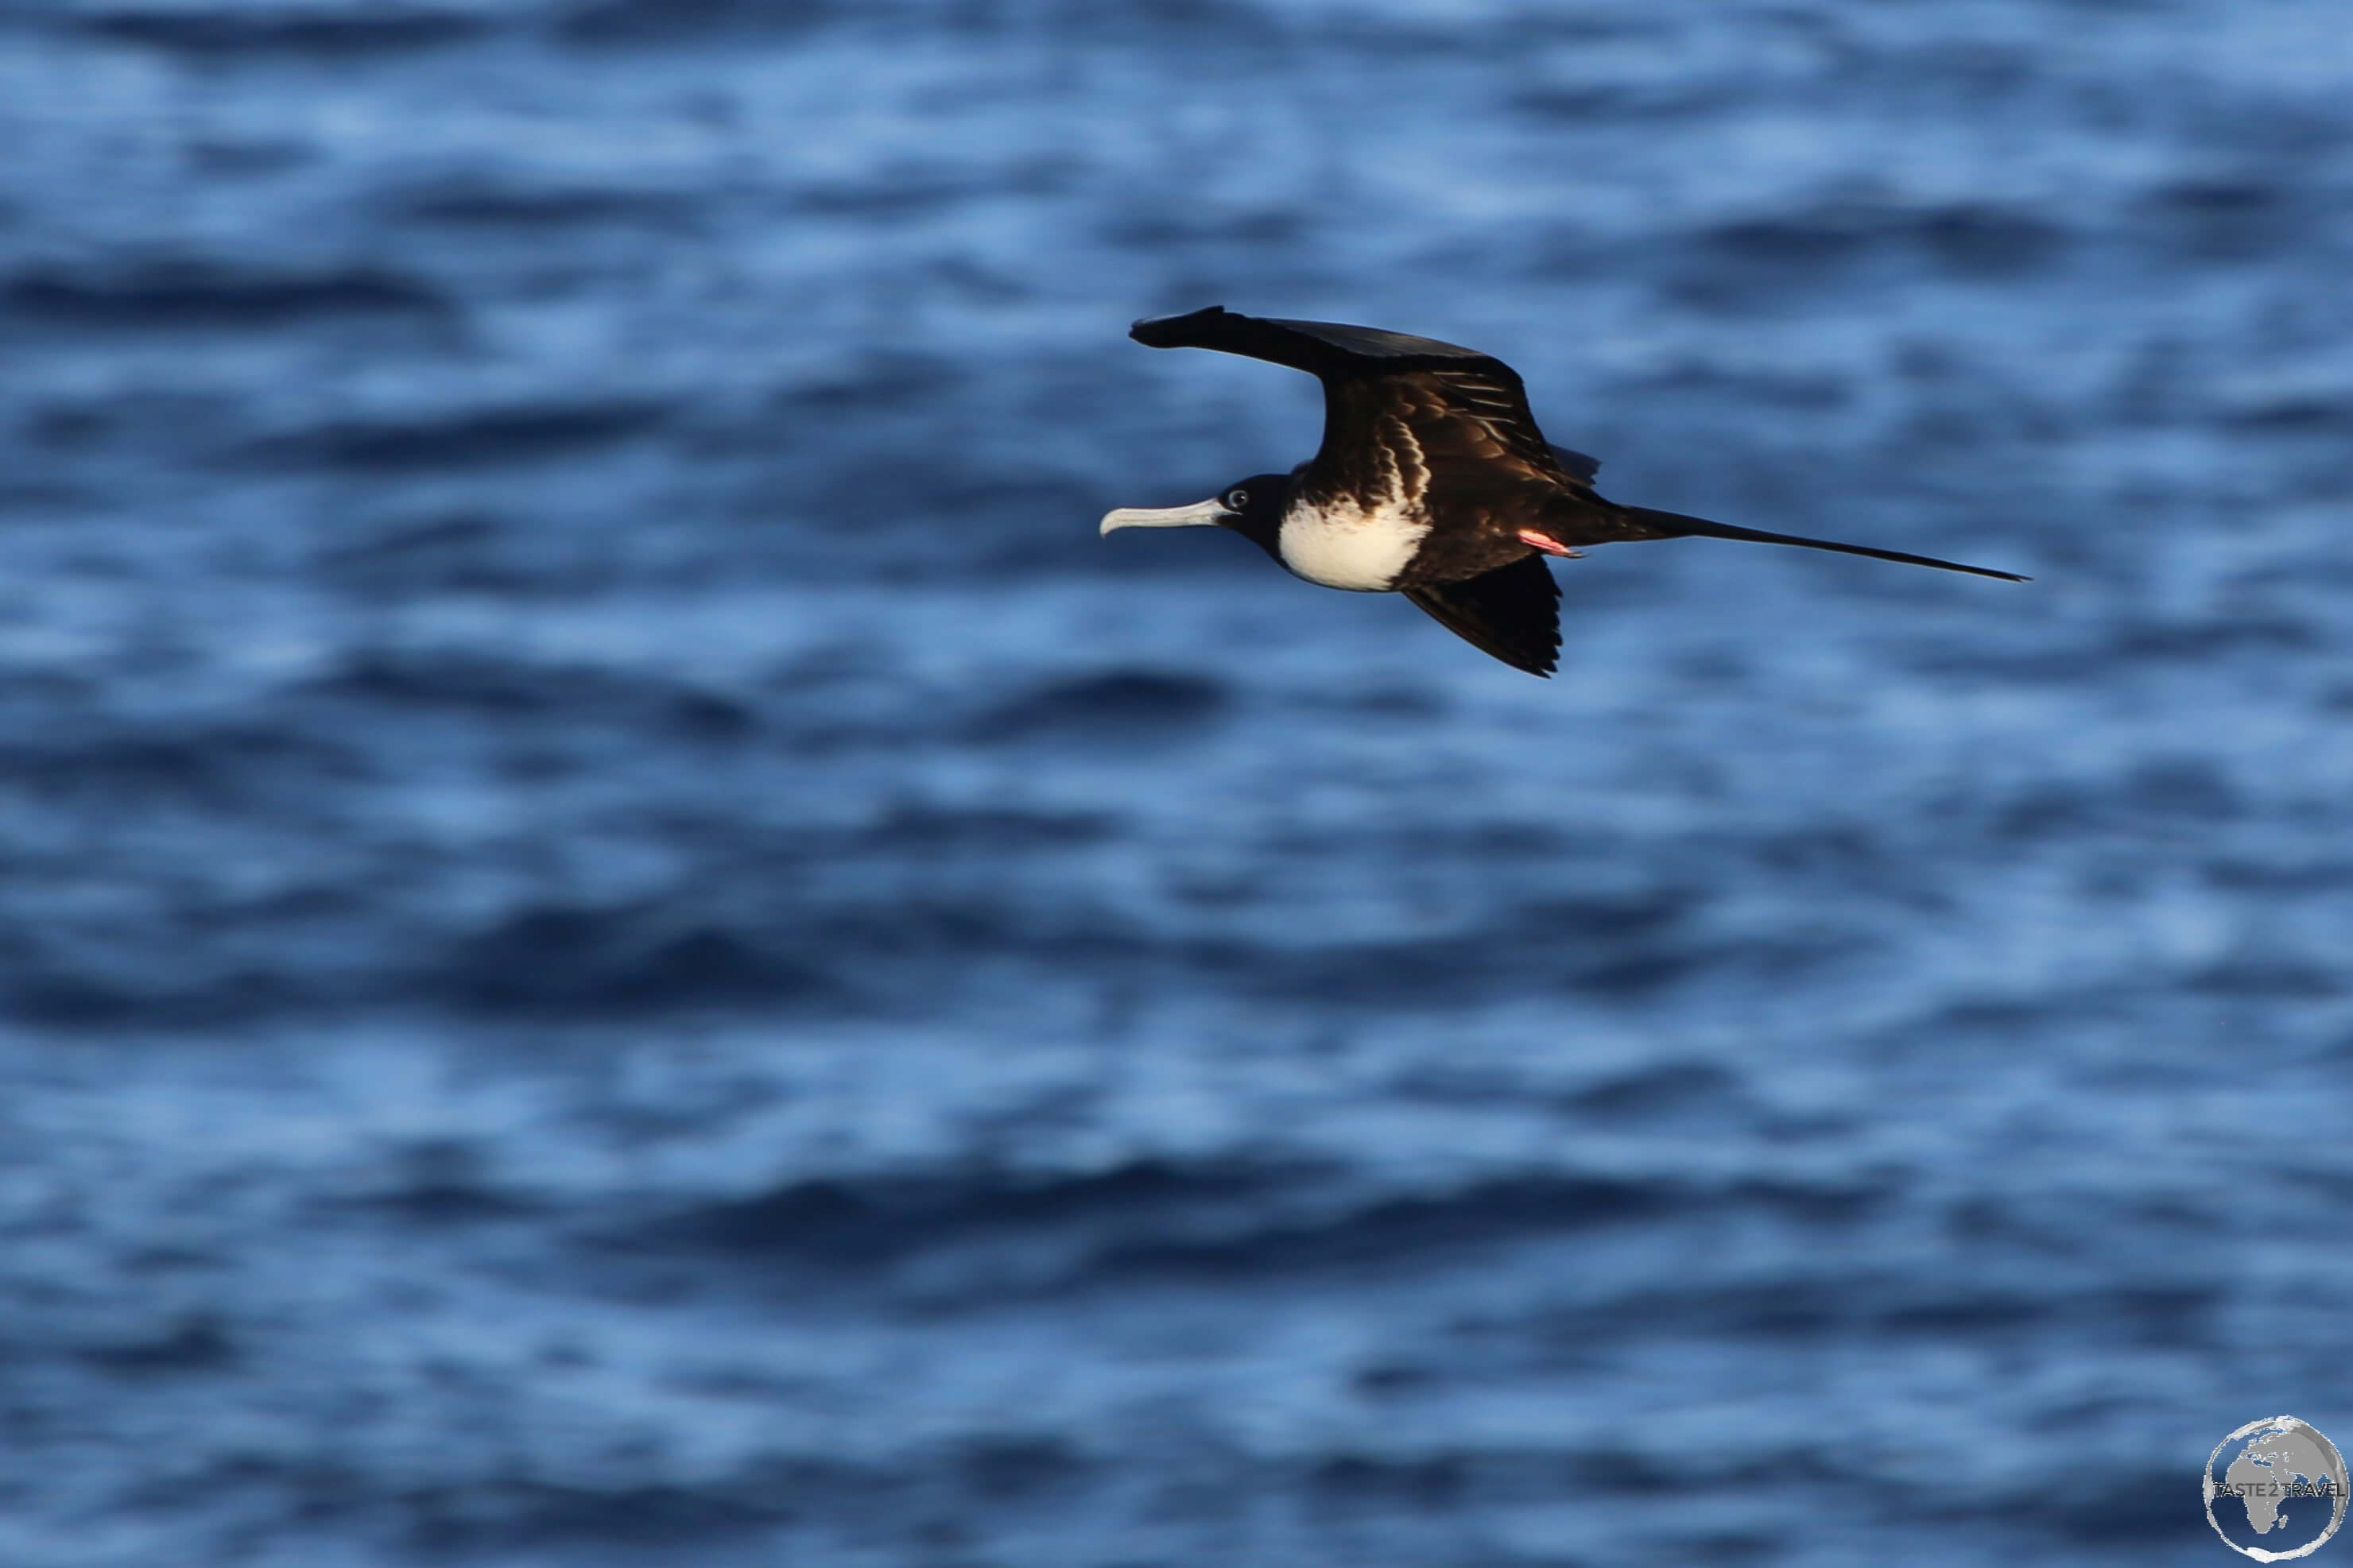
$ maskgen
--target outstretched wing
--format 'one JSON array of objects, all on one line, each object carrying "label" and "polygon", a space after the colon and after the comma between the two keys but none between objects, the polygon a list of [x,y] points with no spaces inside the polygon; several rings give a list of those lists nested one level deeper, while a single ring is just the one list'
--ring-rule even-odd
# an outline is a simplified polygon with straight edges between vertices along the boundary
[{"label": "outstretched wing", "polygon": [[1404,591],[1406,596],[1445,626],[1482,650],[1515,668],[1543,678],[1554,672],[1560,641],[1557,617],[1558,587],[1541,556],[1527,555],[1474,577]]},{"label": "outstretched wing", "polygon": [[1545,439],[1530,411],[1521,379],[1508,365],[1488,354],[1436,340],[1349,324],[1250,317],[1212,307],[1181,315],[1145,318],[1130,329],[1134,340],[1154,347],[1200,347],[1259,359],[1314,374],[1324,384],[1327,423],[1315,468],[1343,483],[1377,482],[1381,476],[1348,473],[1347,466],[1371,459],[1389,463],[1393,453],[1416,468],[1432,458],[1465,458],[1502,466],[1486,473],[1488,480],[1582,479]]}]

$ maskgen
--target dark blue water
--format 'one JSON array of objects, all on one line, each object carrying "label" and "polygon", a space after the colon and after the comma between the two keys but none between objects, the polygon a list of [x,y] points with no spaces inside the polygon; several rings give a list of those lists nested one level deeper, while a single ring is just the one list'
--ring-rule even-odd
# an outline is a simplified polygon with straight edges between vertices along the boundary
[{"label": "dark blue water", "polygon": [[[38,1568],[383,1565],[2215,1564],[2197,1478],[2226,1432],[2284,1410],[2353,1440],[2353,29],[2337,0],[1976,5],[880,0],[93,0],[0,10],[0,1561]],[[1430,333],[1509,357],[1554,439],[1601,453],[1614,498],[2034,573],[2031,587],[1697,540],[1565,562],[1564,675],[1540,683],[1483,658],[1394,599],[1314,591],[1224,535],[1094,535],[1105,508],[1183,502],[1313,448],[1314,383],[1269,366],[1125,342],[1130,317],[1210,303]]]}]

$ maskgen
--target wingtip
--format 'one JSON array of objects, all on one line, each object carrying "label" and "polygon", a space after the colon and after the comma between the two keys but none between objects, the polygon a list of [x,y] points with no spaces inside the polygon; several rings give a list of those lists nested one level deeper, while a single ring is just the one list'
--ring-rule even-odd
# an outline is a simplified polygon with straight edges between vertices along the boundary
[{"label": "wingtip", "polygon": [[1163,348],[1190,345],[1189,328],[1228,313],[1222,305],[1212,305],[1193,311],[1141,318],[1132,323],[1129,335],[1133,340],[1148,346]]}]

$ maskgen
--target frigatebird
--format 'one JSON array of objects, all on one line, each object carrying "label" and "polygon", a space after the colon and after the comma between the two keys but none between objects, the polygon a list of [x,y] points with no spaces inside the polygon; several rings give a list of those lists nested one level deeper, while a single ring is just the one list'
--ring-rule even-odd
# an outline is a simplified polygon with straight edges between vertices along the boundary
[{"label": "frigatebird", "polygon": [[1577,557],[1580,546],[1694,536],[1805,547],[2022,583],[2014,574],[1883,549],[1747,529],[1668,511],[1614,504],[1592,488],[1599,460],[1546,441],[1531,413],[1520,375],[1493,356],[1436,340],[1356,325],[1246,316],[1217,307],[1136,321],[1129,335],[1147,347],[1206,347],[1312,373],[1322,382],[1326,407],[1322,445],[1313,458],[1287,472],[1253,475],[1189,507],[1113,510],[1102,520],[1101,533],[1131,527],[1222,526],[1254,541],[1293,574],[1328,588],[1400,593],[1457,635],[1508,665],[1544,677],[1556,668],[1558,590],[1543,557]]}]

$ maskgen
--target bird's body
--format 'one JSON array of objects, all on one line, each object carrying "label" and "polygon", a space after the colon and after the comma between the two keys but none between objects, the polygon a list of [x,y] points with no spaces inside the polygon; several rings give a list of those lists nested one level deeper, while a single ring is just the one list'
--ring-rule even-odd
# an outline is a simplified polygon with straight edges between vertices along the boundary
[{"label": "bird's body", "polygon": [[1246,535],[1304,581],[1353,592],[1400,592],[1457,634],[1506,663],[1541,676],[1552,672],[1557,647],[1557,591],[1542,556],[1574,556],[1581,545],[1698,535],[1808,547],[2011,580],[2014,574],[1879,549],[1754,531],[1609,501],[1592,489],[1599,460],[1544,441],[1517,374],[1495,358],[1434,340],[1345,324],[1252,318],[1216,308],[1136,321],[1130,335],[1151,347],[1208,347],[1314,373],[1325,389],[1325,427],[1319,451],[1290,473],[1257,475],[1189,508],[1113,510],[1101,529],[1218,524]]}]

